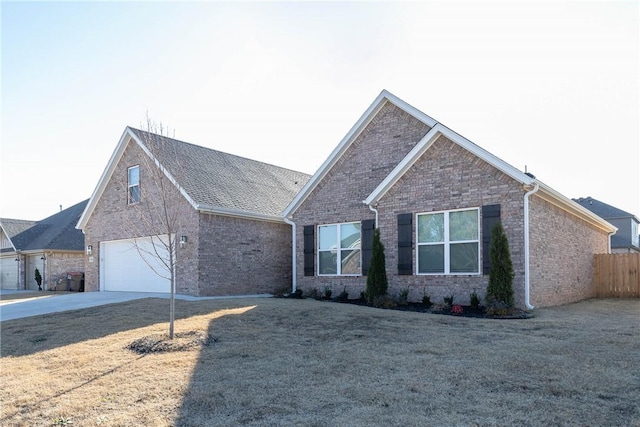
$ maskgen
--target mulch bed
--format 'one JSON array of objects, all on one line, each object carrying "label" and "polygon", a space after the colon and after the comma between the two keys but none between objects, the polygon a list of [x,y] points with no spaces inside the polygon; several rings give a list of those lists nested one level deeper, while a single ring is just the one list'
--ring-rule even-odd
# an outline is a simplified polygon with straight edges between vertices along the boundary
[{"label": "mulch bed", "polygon": [[178,351],[188,351],[198,349],[215,343],[218,339],[210,335],[203,331],[190,331],[186,332],[174,333],[174,339],[170,339],[168,334],[163,334],[149,335],[136,340],[126,347],[137,354],[162,353]]},{"label": "mulch bed", "polygon": [[[528,319],[534,317],[532,313],[516,308],[512,308],[506,309],[504,313],[498,314],[491,314],[487,313],[486,307],[482,306],[476,308],[469,305],[455,305],[451,307],[440,304],[433,304],[429,306],[421,303],[409,302],[402,304],[396,304],[392,306],[375,306],[369,303],[364,299],[322,298],[316,298],[316,300],[323,301],[349,304],[386,309],[445,315],[459,317],[497,319]],[[293,298],[299,298],[292,293],[285,297]]]}]

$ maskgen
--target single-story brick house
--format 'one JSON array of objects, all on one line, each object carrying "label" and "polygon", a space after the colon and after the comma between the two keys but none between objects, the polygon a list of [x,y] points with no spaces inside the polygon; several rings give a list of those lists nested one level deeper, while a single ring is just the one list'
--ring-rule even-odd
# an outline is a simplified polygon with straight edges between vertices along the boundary
[{"label": "single-story brick house", "polygon": [[0,289],[39,290],[34,277],[35,269],[39,269],[42,279],[42,289],[47,290],[79,290],[76,281],[71,285],[67,280],[67,273],[82,273],[84,269],[84,236],[75,226],[88,201],[86,200],[39,221],[20,220],[4,218],[0,219]]},{"label": "single-story brick house", "polygon": [[152,240],[158,236],[166,239],[168,229],[156,224],[158,211],[166,207],[175,218],[173,232],[183,242],[175,249],[177,293],[197,296],[272,293],[291,285],[291,228],[280,214],[308,180],[309,175],[127,127],[123,133],[77,225],[85,233],[85,290],[90,291],[133,291],[170,292],[169,280],[158,272],[158,258],[144,256],[143,252],[153,250]]},{"label": "single-story brick house", "polygon": [[364,289],[370,260],[373,229],[378,226],[384,246],[391,294],[408,289],[411,300],[420,300],[425,291],[437,302],[451,293],[460,304],[468,303],[470,293],[474,290],[483,298],[488,283],[490,230],[496,221],[501,221],[507,235],[515,273],[514,290],[516,304],[521,307],[558,305],[595,296],[592,282],[593,254],[610,252],[610,236],[617,228],[534,177],[515,168],[388,92],[383,90],[318,170],[285,209],[283,215],[293,227],[294,287],[303,291],[332,289],[335,294],[346,289],[351,297],[357,297]]}]

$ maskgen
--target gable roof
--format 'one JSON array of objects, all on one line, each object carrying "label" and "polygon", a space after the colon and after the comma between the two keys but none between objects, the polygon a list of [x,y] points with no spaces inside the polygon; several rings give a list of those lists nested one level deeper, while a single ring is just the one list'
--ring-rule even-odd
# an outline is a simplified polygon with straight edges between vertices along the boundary
[{"label": "gable roof", "polygon": [[[4,218],[0,218],[0,227],[9,240],[14,250],[16,249],[16,236],[35,225],[37,221]],[[2,252],[10,251],[10,248],[2,248]],[[18,243],[18,248],[22,245]]]},{"label": "gable roof", "polygon": [[485,150],[450,129],[439,123],[437,123],[407,155],[363,202],[370,205],[375,205],[380,199],[415,163],[433,144],[440,136],[444,136],[493,166],[512,178],[520,182],[524,185],[529,186],[535,181],[531,176],[524,173]]},{"label": "gable roof", "polygon": [[631,218],[640,224],[640,220],[635,215],[593,198],[589,196],[585,198],[578,198],[573,200],[592,212],[605,219],[612,219]]},{"label": "gable roof", "polygon": [[73,206],[44,219],[39,221],[28,221],[8,219],[0,219],[2,227],[16,251],[62,250],[67,251],[84,251],[84,234],[74,227],[87,204],[88,199]]},{"label": "gable roof", "polygon": [[194,209],[204,212],[282,222],[280,213],[308,180],[310,175],[196,145],[133,128],[127,126],[102,175],[86,209],[76,227],[83,229],[86,224],[101,195],[110,179],[127,145],[132,142],[136,144],[161,167],[163,171]]},{"label": "gable roof", "polygon": [[433,144],[439,137],[443,136],[485,161],[523,185],[523,189],[531,190],[537,185],[538,190],[536,195],[564,210],[569,212],[598,227],[609,232],[613,232],[618,229],[588,210],[544,184],[530,175],[519,170],[418,110],[384,89],[367,110],[296,197],[283,212],[284,217],[291,215],[302,203],[335,164],[350,145],[364,129],[386,102],[390,102],[432,128],[381,182],[363,202],[368,205],[373,206],[380,200]]},{"label": "gable roof", "polygon": [[387,102],[390,102],[423,123],[430,127],[436,126],[437,121],[384,89],[376,98],[336,147],[325,161],[281,214],[285,217],[290,216],[305,200],[357,138],[361,133]]}]

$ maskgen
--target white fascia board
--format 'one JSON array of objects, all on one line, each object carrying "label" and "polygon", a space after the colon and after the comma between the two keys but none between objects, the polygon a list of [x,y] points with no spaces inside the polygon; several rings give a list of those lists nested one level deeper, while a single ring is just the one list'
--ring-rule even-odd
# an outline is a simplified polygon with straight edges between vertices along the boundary
[{"label": "white fascia board", "polygon": [[370,205],[375,205],[380,199],[415,163],[432,145],[440,136],[443,136],[475,155],[524,185],[531,185],[535,180],[514,167],[443,125],[439,123],[437,123],[376,188],[362,203]]},{"label": "white fascia board", "polygon": [[346,150],[383,106],[385,98],[385,91],[382,91],[360,118],[349,131],[323,163],[311,178],[299,192],[282,214],[283,217],[289,217],[300,205],[335,164]]},{"label": "white fascia board", "polygon": [[618,228],[594,213],[580,205],[580,204],[563,195],[545,184],[537,181],[541,189],[535,195],[563,210],[578,217],[595,226],[605,231],[612,233],[616,232]]},{"label": "white fascia board", "polygon": [[123,154],[127,144],[128,138],[133,136],[133,134],[128,127],[126,127],[103,172],[93,192],[91,197],[84,210],[75,228],[84,231],[85,226],[95,207],[114,171],[116,166]]},{"label": "white fascia board", "polygon": [[172,175],[153,155],[148,148],[144,142],[137,137],[134,132],[130,132],[133,140],[137,143],[144,152],[152,159],[154,163],[163,173],[169,180],[179,191],[186,200],[191,204],[194,209],[197,209],[197,204],[188,194],[184,189]]},{"label": "white fascia board", "polygon": [[428,126],[432,128],[437,124],[437,121],[431,117],[394,95],[386,90],[383,90],[380,95],[388,100],[393,104],[399,108],[403,110],[418,120],[422,122]]},{"label": "white fascia board", "polygon": [[238,210],[223,208],[214,206],[202,205],[197,205],[196,209],[201,213],[212,214],[240,218],[262,221],[271,222],[281,223],[285,223],[284,218],[281,216],[268,215]]},{"label": "white fascia board", "polygon": [[160,167],[163,172],[172,183],[192,206],[196,209],[196,204],[193,200],[177,182],[173,176],[158,162],[145,145],[127,125],[124,131],[101,176],[96,187],[75,228],[84,231],[85,226],[107,185],[130,140],[134,140],[142,150],[153,160],[156,165]]},{"label": "white fascia board", "polygon": [[534,183],[535,179],[489,152],[452,130],[444,126],[443,128],[442,134],[450,140],[457,143],[468,151],[490,164],[515,180],[520,182],[524,185],[528,186]]},{"label": "white fascia board", "polygon": [[384,105],[388,101],[430,127],[432,127],[437,123],[434,119],[392,94],[386,90],[382,90],[368,108],[340,142],[325,161],[282,213],[282,217],[289,217],[300,205],[326,175],[352,143],[376,115]]},{"label": "white fascia board", "polygon": [[413,165],[417,160],[433,143],[440,135],[440,125],[435,125],[422,139],[385,178],[363,202],[368,205],[375,205],[379,200]]}]

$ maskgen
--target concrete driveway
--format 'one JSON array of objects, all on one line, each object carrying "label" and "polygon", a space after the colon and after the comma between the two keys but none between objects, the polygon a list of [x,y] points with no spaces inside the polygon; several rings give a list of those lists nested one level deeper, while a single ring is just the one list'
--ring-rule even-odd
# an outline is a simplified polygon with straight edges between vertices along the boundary
[{"label": "concrete driveway", "polygon": [[[0,322],[2,321],[34,316],[57,312],[81,309],[107,304],[118,303],[141,298],[170,298],[170,294],[164,293],[122,292],[83,292],[60,295],[48,294],[44,291],[42,296],[23,300],[12,300],[0,301]],[[223,299],[257,297],[267,297],[271,295],[255,295],[220,297],[196,297],[176,294],[176,299],[196,301],[206,299]],[[2,294],[25,292],[23,291],[11,291],[2,290]]]}]

